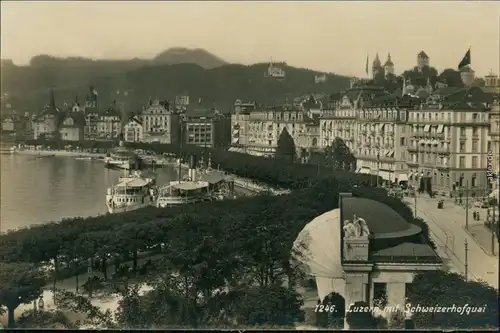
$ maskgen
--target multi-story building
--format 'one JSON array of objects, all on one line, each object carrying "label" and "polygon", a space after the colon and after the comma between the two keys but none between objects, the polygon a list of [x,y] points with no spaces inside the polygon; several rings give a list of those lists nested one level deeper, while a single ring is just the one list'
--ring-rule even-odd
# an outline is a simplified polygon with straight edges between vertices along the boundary
[{"label": "multi-story building", "polygon": [[487,178],[489,178],[489,184],[491,189],[495,190],[499,188],[500,176],[500,100],[496,100],[490,112],[490,124],[489,133],[490,141],[488,144],[487,152],[488,156],[487,174]]},{"label": "multi-story building", "polygon": [[129,120],[129,122],[125,124],[124,129],[124,141],[131,142],[139,142],[143,141],[143,128],[141,120],[137,117],[133,117],[133,118]]},{"label": "multi-story building", "polygon": [[168,144],[172,144],[178,142],[180,126],[179,119],[179,114],[175,112],[167,101],[156,100],[152,101],[150,100],[147,106],[144,107],[140,117],[143,130],[143,141],[148,142],[159,142]]},{"label": "multi-story building", "polygon": [[[285,127],[294,140],[298,154],[302,154],[302,148],[307,148],[301,144],[305,144],[309,138],[313,142],[318,142],[318,136],[314,137],[314,121],[306,113],[302,107],[298,108],[293,106],[285,105],[286,106],[260,107],[256,110],[244,112],[238,112],[232,116],[233,140],[233,145],[240,150],[252,155],[269,156],[273,156],[276,150],[279,137]],[[310,135],[307,135],[308,127]]]},{"label": "multi-story building", "polygon": [[116,106],[117,105],[112,105],[103,111],[98,113],[97,118],[97,140],[114,140],[119,139],[122,133],[121,119],[122,113]]},{"label": "multi-story building", "polygon": [[85,120],[83,112],[77,109],[73,108],[60,114],[60,119],[58,127],[59,129],[59,136],[62,140],[67,141],[82,141],[84,138],[84,132]]},{"label": "multi-story building", "polygon": [[418,187],[420,177],[429,177],[434,190],[447,193],[457,193],[464,190],[468,185],[471,195],[482,195],[486,191],[487,145],[487,135],[491,102],[488,96],[478,87],[470,87],[458,91],[445,97],[443,102],[438,104],[422,104],[421,108],[409,112],[409,124],[411,128],[411,135],[409,148],[410,156],[408,164],[411,169],[410,182]]},{"label": "multi-story building", "polygon": [[215,109],[188,109],[182,116],[182,134],[183,142],[187,144],[196,145],[206,147],[226,147],[230,144],[231,136],[231,117]]},{"label": "multi-story building", "polygon": [[408,170],[406,162],[407,156],[407,149],[408,131],[406,126],[408,110],[397,107],[367,107],[357,110],[357,117],[356,146],[352,150],[357,160],[357,171],[363,173],[368,173],[379,176],[385,181],[393,183],[398,183],[408,181]]},{"label": "multi-story building", "polygon": [[59,137],[58,128],[61,113],[60,109],[56,107],[54,94],[53,89],[50,94],[50,99],[49,104],[44,107],[41,111],[33,116],[32,123],[34,138],[35,139],[43,138],[48,139],[55,139]]}]

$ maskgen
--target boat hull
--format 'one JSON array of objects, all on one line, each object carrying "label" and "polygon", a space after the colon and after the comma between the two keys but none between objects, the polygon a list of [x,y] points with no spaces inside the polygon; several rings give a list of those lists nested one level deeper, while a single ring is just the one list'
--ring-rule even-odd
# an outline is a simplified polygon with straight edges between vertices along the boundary
[{"label": "boat hull", "polygon": [[106,205],[108,212],[112,214],[117,213],[126,212],[135,210],[150,206],[154,204],[154,200],[152,200],[149,196],[145,197],[144,198],[143,202],[132,202],[128,203],[125,205],[121,205],[114,202],[115,198],[112,196],[108,195],[106,199]]},{"label": "boat hull", "polygon": [[110,168],[116,168],[128,170],[132,169],[132,163],[131,163],[127,161],[123,162],[113,161],[105,161],[105,167]]}]

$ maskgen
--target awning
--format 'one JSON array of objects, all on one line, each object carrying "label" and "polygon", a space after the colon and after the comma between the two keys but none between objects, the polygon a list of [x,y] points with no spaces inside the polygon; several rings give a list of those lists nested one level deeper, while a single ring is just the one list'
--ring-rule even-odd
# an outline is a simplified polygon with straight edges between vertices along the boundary
[{"label": "awning", "polygon": [[232,143],[238,143],[239,142],[239,138],[233,138],[232,141]]},{"label": "awning", "polygon": [[[233,134],[238,134],[239,132],[239,130],[233,130]],[[227,132],[226,131],[226,133],[227,133]]]},{"label": "awning", "polygon": [[422,145],[425,144],[425,140],[420,140],[419,143],[420,144]]},{"label": "awning", "polygon": [[380,129],[380,131],[384,131],[385,124],[381,124]]},{"label": "awning", "polygon": [[437,140],[433,140],[432,143],[434,145],[439,145],[439,142]]},{"label": "awning", "polygon": [[438,133],[442,133],[444,129],[444,126],[442,125],[438,125],[437,132]]},{"label": "awning", "polygon": [[495,189],[494,191],[487,196],[490,198],[496,198],[498,201],[499,197],[499,189]]},{"label": "awning", "polygon": [[238,122],[234,122],[233,126],[238,126]]},{"label": "awning", "polygon": [[410,180],[409,179],[409,178],[407,174],[398,174],[397,176],[398,182],[402,182]]},{"label": "awning", "polygon": [[424,128],[424,132],[429,132],[430,130],[430,125],[425,125]]},{"label": "awning", "polygon": [[371,172],[372,171],[368,168],[361,168],[359,171],[360,174],[370,174]]},{"label": "awning", "polygon": [[359,168],[354,172],[356,173],[360,173],[360,172],[362,169],[363,168]]},{"label": "awning", "polygon": [[[372,170],[372,174],[376,176],[378,176],[385,180],[391,180],[391,173],[387,171],[381,171],[383,170],[378,171],[376,170]],[[392,177],[393,179],[395,178],[393,177]]]}]

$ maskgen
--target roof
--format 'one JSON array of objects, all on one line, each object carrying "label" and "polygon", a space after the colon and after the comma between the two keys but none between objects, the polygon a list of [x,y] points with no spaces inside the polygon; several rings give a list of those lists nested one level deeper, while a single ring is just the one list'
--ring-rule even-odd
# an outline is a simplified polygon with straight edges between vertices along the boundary
[{"label": "roof", "polygon": [[201,109],[203,108],[192,109],[188,108],[185,112],[185,116],[192,118],[203,117],[213,117],[214,115],[214,110],[210,109]]},{"label": "roof", "polygon": [[432,95],[434,95],[445,96],[453,93],[461,89],[462,88],[452,87],[443,87],[445,88],[440,88],[432,93]]},{"label": "roof", "polygon": [[418,57],[426,59],[429,59],[428,55],[422,50],[418,55]]},{"label": "roof", "polygon": [[186,182],[175,183],[171,183],[171,186],[174,188],[181,190],[193,190],[203,188],[208,186],[209,184],[208,182],[204,181],[198,181],[194,182],[190,181],[186,181]]},{"label": "roof", "polygon": [[307,100],[302,103],[302,107],[306,110],[315,109],[321,109],[322,107],[322,105],[320,101],[318,101],[311,95]]},{"label": "roof", "polygon": [[460,109],[470,109],[487,110],[492,103],[493,99],[492,95],[484,92],[480,87],[472,86],[472,87],[460,89],[453,93],[449,95],[445,96],[443,103],[447,108]]},{"label": "roof", "polygon": [[210,170],[209,172],[204,174],[201,176],[201,180],[205,181],[211,184],[215,184],[226,179],[228,179],[223,171],[215,170]]},{"label": "roof", "polygon": [[148,185],[149,182],[143,179],[139,178],[135,178],[131,179],[127,179],[123,180],[117,184],[115,185],[118,187],[143,187],[147,185]]},{"label": "roof", "polygon": [[371,199],[356,197],[347,197],[342,200],[342,216],[343,220],[350,219],[355,215],[365,220],[374,239],[380,239],[397,238],[415,235],[420,233],[421,229],[417,226],[409,223],[395,211],[387,205]]},{"label": "roof", "polygon": [[[81,127],[85,125],[85,115],[81,112],[77,112],[67,111],[59,114],[59,118],[60,126],[63,127]],[[73,125],[65,125],[63,124],[66,119],[69,119],[67,118],[71,118],[75,121]]]},{"label": "roof", "polygon": [[395,246],[371,252],[370,254],[372,258],[375,262],[412,262],[412,261],[421,263],[422,262],[441,263],[442,261],[433,249],[427,244],[419,244],[406,242]]}]

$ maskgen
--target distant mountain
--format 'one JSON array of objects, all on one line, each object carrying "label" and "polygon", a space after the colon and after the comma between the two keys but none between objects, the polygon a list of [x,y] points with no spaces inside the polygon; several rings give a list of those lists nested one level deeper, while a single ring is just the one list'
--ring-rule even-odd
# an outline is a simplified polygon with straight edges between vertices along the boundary
[{"label": "distant mountain", "polygon": [[[204,105],[215,105],[220,108],[229,108],[236,99],[247,100],[254,100],[261,103],[281,103],[287,101],[291,103],[295,97],[311,93],[330,93],[348,89],[350,78],[328,73],[326,83],[315,84],[315,71],[278,64],[286,73],[286,80],[281,80],[265,77],[269,64],[257,64],[249,66],[228,64],[205,50],[189,50],[176,48],[167,50],[151,60],[136,59],[128,60],[95,60],[83,58],[59,58],[43,55],[34,57],[28,66],[3,66],[1,80],[2,91],[10,94],[17,102],[13,106],[22,112],[38,110],[47,103],[50,89],[54,88],[57,105],[62,107],[65,100],[70,105],[77,97],[82,103],[92,84],[98,92],[100,105],[106,106],[114,100],[133,110],[138,108],[151,97],[163,98],[172,100],[179,94],[188,94],[192,102],[201,100]],[[177,64],[164,64],[170,62],[184,62]]]},{"label": "distant mountain", "polygon": [[178,64],[187,63],[196,64],[206,69],[209,69],[222,66],[228,64],[228,63],[220,58],[209,52],[203,49],[195,48],[197,49],[177,48],[170,48],[158,54],[152,61],[156,64]]}]

